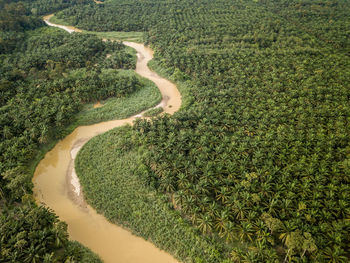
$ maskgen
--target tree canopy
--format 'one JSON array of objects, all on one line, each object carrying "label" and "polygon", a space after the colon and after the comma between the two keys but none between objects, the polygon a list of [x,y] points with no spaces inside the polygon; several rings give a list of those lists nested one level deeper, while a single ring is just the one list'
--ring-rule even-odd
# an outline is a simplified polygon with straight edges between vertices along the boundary
[{"label": "tree canopy", "polygon": [[350,5],[348,1],[166,1],[123,1],[108,1],[102,5],[91,5],[62,11],[59,16],[87,30],[145,30],[145,41],[156,50],[154,67],[166,69],[165,74],[186,86],[188,105],[172,117],[162,116],[150,121],[139,121],[134,128],[136,135],[141,137],[143,149],[147,149],[143,161],[145,169],[139,175],[158,191],[172,195],[177,209],[206,235],[218,235],[225,244],[237,241],[249,244],[246,250],[232,245],[232,261],[270,262],[268,250],[273,249],[278,260],[305,262],[345,262],[349,260],[350,201],[349,170],[350,143],[349,108],[350,89],[349,38]]}]

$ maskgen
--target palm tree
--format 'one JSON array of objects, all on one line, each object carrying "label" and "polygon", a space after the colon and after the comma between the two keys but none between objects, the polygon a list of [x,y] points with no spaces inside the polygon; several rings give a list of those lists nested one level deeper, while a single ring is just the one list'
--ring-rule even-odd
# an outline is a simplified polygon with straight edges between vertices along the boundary
[{"label": "palm tree", "polygon": [[230,256],[231,256],[231,260],[235,263],[239,263],[242,262],[243,258],[243,251],[241,249],[237,248],[234,249],[236,250],[231,251]]},{"label": "palm tree", "polygon": [[54,262],[54,254],[53,252],[49,254],[47,253],[45,254],[43,258],[43,263],[47,263]]},{"label": "palm tree", "polygon": [[291,223],[289,221],[285,221],[284,223],[283,221],[282,227],[280,231],[279,239],[281,240],[283,244],[284,244],[288,243],[294,230],[296,229],[296,226],[295,226]]},{"label": "palm tree", "polygon": [[241,241],[248,241],[246,240],[252,241],[254,230],[254,228],[252,224],[247,222],[242,221],[238,227],[239,231],[239,237]]},{"label": "palm tree", "polygon": [[198,227],[204,235],[205,234],[210,233],[212,231],[213,225],[212,219],[210,215],[208,214],[199,214],[199,215],[196,220],[197,225]]},{"label": "palm tree", "polygon": [[13,137],[11,130],[11,128],[10,127],[6,125],[6,126],[3,127],[3,132],[2,130],[3,134],[3,138],[7,139],[11,139],[12,135]]},{"label": "palm tree", "polygon": [[328,247],[326,247],[322,253],[323,257],[330,263],[344,263],[348,262],[348,257],[347,259],[345,251],[341,248],[338,246],[336,245],[332,247],[334,248]]},{"label": "palm tree", "polygon": [[247,209],[244,204],[243,205],[240,201],[236,201],[233,205],[231,209],[232,209],[233,213],[234,216],[235,214],[235,218],[239,220],[243,220],[246,219],[246,213]]},{"label": "palm tree", "polygon": [[223,187],[222,186],[218,192],[217,191],[216,198],[217,200],[223,202],[221,203],[225,203],[227,200],[230,194],[230,191],[228,187],[224,186]]},{"label": "palm tree", "polygon": [[303,234],[304,238],[302,247],[303,251],[301,255],[301,258],[303,258],[306,252],[312,253],[316,251],[317,251],[317,247],[313,238],[312,239],[312,235],[309,233],[306,232]]},{"label": "palm tree", "polygon": [[39,140],[40,143],[46,143],[48,138],[49,126],[45,124],[42,124],[41,127],[40,135]]},{"label": "palm tree", "polygon": [[236,239],[237,237],[237,228],[235,224],[233,222],[229,221],[225,223],[224,230],[225,228],[224,232],[222,232],[220,236],[225,238],[227,243],[229,243]]},{"label": "palm tree", "polygon": [[227,210],[223,210],[219,212],[216,212],[215,219],[215,229],[220,232],[218,233],[220,234],[224,233],[226,230],[226,226],[229,221],[229,212]]}]

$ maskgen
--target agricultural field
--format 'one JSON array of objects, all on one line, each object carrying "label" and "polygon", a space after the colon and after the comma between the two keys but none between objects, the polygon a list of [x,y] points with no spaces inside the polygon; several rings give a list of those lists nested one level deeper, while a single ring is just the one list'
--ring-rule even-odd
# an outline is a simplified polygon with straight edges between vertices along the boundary
[{"label": "agricultural field", "polygon": [[[22,2],[0,1],[0,148],[0,245],[0,262],[100,262],[100,258],[77,242],[68,241],[67,225],[60,221],[50,210],[36,205],[32,196],[32,177],[36,164],[55,143],[78,126],[114,119],[125,118],[156,105],[161,99],[161,95],[155,84],[135,74],[136,55],[135,51],[118,42],[104,41],[96,36],[87,34],[70,34],[58,29],[48,28],[37,15],[67,7],[66,3],[57,1],[49,7],[50,2]],[[104,107],[94,108],[93,104],[99,101]]]},{"label": "agricultural field", "polygon": [[174,210],[169,200],[169,196],[159,193],[154,189],[150,189],[147,182],[134,175],[142,172],[142,154],[140,154],[141,141],[130,141],[130,137],[135,136],[132,128],[129,126],[115,129],[103,135],[92,138],[78,155],[75,166],[77,172],[80,176],[80,181],[84,188],[84,195],[87,201],[108,219],[112,222],[120,225],[145,239],[150,240],[162,249],[169,252],[181,260],[193,259],[197,262],[221,262],[225,254],[230,253],[225,246],[217,242],[214,237],[203,238],[200,231],[195,228],[185,219],[181,215],[179,211]]},{"label": "agricultural field", "polygon": [[[151,190],[169,197],[171,207],[181,214],[182,218],[202,232],[203,239],[217,237],[217,243],[224,247],[221,260],[239,262],[349,262],[350,202],[350,143],[349,108],[350,90],[349,37],[350,31],[350,3],[345,1],[110,1],[97,8],[91,5],[82,9],[75,8],[61,12],[63,18],[78,18],[75,24],[86,30],[110,31],[115,30],[145,31],[145,41],[156,51],[153,66],[185,87],[187,106],[171,117],[161,115],[151,121],[143,120],[135,125],[129,143],[139,145],[140,169],[133,173]],[[107,215],[115,208],[112,202],[101,209]],[[196,262],[196,258],[181,257],[183,261]],[[202,256],[202,262],[220,262]],[[101,167],[110,164],[110,160],[101,163]],[[120,157],[120,153],[115,153],[115,163]],[[91,172],[91,177],[103,175]],[[124,164],[118,164],[121,170],[125,169]],[[106,186],[106,197],[111,194]],[[98,197],[94,197],[92,203],[98,202]],[[123,17],[122,22],[113,17]],[[88,182],[85,186],[92,192]],[[176,250],[176,245],[168,251]]]},{"label": "agricultural field", "polygon": [[[78,244],[68,241],[66,226],[47,210],[32,203],[31,171],[41,149],[65,135],[73,124],[101,121],[111,118],[129,98],[139,97],[131,104],[143,101],[142,88],[151,89],[152,84],[128,71],[135,67],[135,55],[118,42],[104,42],[96,36],[142,41],[156,51],[150,67],[175,82],[181,91],[183,102],[181,109],[172,116],[151,112],[155,117],[136,121],[134,126],[120,128],[94,138],[84,146],[77,158],[76,167],[87,201],[110,220],[151,241],[184,262],[204,263],[257,262],[319,262],[346,263],[350,260],[350,2],[345,0],[238,0],[148,0],[111,0],[98,4],[88,0],[71,1],[17,1],[0,0],[0,137],[0,198],[0,237],[0,261],[47,262],[70,260],[98,262],[99,258]],[[69,34],[45,27],[39,15],[57,12],[56,19],[84,30],[90,34]],[[149,99],[155,103],[160,99],[153,86]],[[93,103],[100,101],[107,107],[91,109]],[[126,114],[147,108],[149,104],[130,110]],[[41,219],[35,225],[27,213]],[[47,242],[40,242],[46,234]]]}]

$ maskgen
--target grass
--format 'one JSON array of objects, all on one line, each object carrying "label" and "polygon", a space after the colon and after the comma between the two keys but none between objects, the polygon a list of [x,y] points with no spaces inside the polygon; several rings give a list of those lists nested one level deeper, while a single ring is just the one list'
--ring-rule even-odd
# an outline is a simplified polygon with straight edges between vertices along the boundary
[{"label": "grass", "polygon": [[159,107],[157,108],[151,109],[147,111],[142,115],[146,117],[151,117],[156,116],[164,111],[165,110],[161,107]]},{"label": "grass", "polygon": [[213,263],[226,262],[222,257],[228,253],[226,248],[218,246],[213,237],[205,237],[198,232],[178,211],[173,209],[167,195],[158,193],[147,185],[141,175],[145,168],[141,161],[145,150],[141,147],[137,137],[131,126],[124,126],[95,137],[88,142],[78,154],[75,165],[87,202],[113,223],[120,224],[135,234],[153,242],[158,247],[167,251],[184,262],[204,262]]},{"label": "grass", "polygon": [[49,22],[56,24],[64,25],[67,26],[71,26],[72,24],[67,21],[66,21],[62,19],[57,18],[57,16],[53,15],[55,16],[52,16],[49,20]]},{"label": "grass", "polygon": [[[100,108],[93,108],[94,103],[85,105],[82,111],[76,115],[75,120],[68,126],[64,130],[62,137],[64,137],[72,132],[77,127],[81,125],[87,125],[103,121],[106,121],[114,119],[122,119],[138,113],[159,103],[161,99],[161,95],[154,83],[146,79],[142,78],[142,82],[146,85],[145,86],[127,97],[119,98],[111,98],[103,102],[104,106]],[[28,166],[29,171],[33,176],[36,167],[40,161],[44,158],[45,154],[53,148],[59,140],[54,136],[50,136],[47,143],[41,146],[36,156]],[[82,255],[82,262],[88,262],[95,263],[102,262],[97,255],[87,248],[77,242],[71,242],[71,248],[81,251]],[[125,71],[124,74],[137,74],[131,71]]]},{"label": "grass", "polygon": [[88,248],[76,241],[69,241],[69,244],[68,249],[75,251],[74,250],[80,251],[81,255],[81,262],[88,263],[100,263],[104,262],[99,258],[99,256],[93,252]]},{"label": "grass", "polygon": [[123,119],[133,115],[149,108],[153,107],[161,101],[161,95],[157,87],[149,80],[143,79],[145,86],[141,89],[133,93],[129,96],[120,98],[111,98],[105,101],[102,101],[103,107],[97,108],[93,108],[93,104],[86,105],[82,111],[78,114],[77,119],[77,125],[86,125],[114,119]]},{"label": "grass", "polygon": [[[120,70],[120,73],[124,75],[136,75],[141,81],[144,84],[143,87],[127,97],[117,98],[110,98],[104,101],[102,101],[103,107],[99,108],[93,108],[93,104],[85,104],[82,111],[78,113],[72,121],[71,124],[64,128],[64,131],[59,138],[53,134],[48,138],[48,142],[40,147],[36,156],[27,166],[30,173],[33,175],[37,164],[44,158],[45,154],[55,146],[59,139],[69,134],[77,127],[81,125],[87,125],[109,120],[126,118],[158,104],[161,100],[161,95],[154,83],[144,78],[142,78],[132,71]],[[94,34],[102,38],[107,38],[115,40],[125,40],[137,42],[142,42],[142,32],[90,32],[84,31],[84,33]],[[79,243],[74,241],[70,241],[69,249],[78,250],[82,253],[82,262],[102,262],[97,255],[90,250]],[[70,24],[54,16],[49,21],[53,23],[65,25],[69,25]],[[136,52],[133,48],[126,47],[127,51],[135,57]]]},{"label": "grass", "polygon": [[[120,73],[125,75],[130,74],[134,74],[141,80],[144,85],[144,87],[128,96],[120,98],[110,98],[104,101],[102,101],[103,107],[97,108],[93,108],[93,103],[84,105],[83,109],[76,116],[72,123],[65,128],[61,138],[66,136],[79,126],[84,125],[89,125],[104,121],[119,119],[123,119],[136,114],[144,110],[152,107],[158,104],[161,100],[162,96],[155,84],[149,80],[141,77],[132,71],[128,70],[120,70]],[[38,153],[31,163],[28,165],[30,173],[33,174],[38,163],[44,158],[45,154],[55,146],[59,139],[58,139],[53,135],[49,138],[47,143],[41,146]]]},{"label": "grass", "polygon": [[[182,218],[181,214],[170,205],[168,196],[159,193],[149,187],[142,177],[136,175],[142,173],[143,165],[141,161],[144,152],[141,146],[131,142],[130,138],[135,135],[130,126],[125,126],[95,137],[87,143],[79,153],[75,165],[87,202],[92,205],[95,209],[113,223],[120,224],[135,234],[153,242],[156,246],[167,251],[183,262],[194,262],[199,263],[204,262],[213,263],[224,262],[224,255],[227,256],[227,248],[218,245],[214,237],[205,237],[186,220]],[[105,106],[94,109],[93,104],[85,105],[84,109],[77,115],[77,119],[71,126],[67,127],[67,132],[80,125],[85,125],[113,119],[125,118],[155,105],[161,100],[161,96],[157,88],[150,81],[144,88],[125,98],[113,98],[100,102]],[[115,40],[125,40],[137,42],[142,42],[142,32],[91,32],[83,31],[83,33],[93,34],[103,38],[107,38]],[[180,81],[163,71],[160,65],[153,61],[148,65],[161,75],[176,81],[181,92],[190,93],[187,81]],[[154,116],[160,113],[162,108],[149,110],[146,115]],[[49,21],[59,24],[67,25],[69,24],[54,17]],[[183,105],[191,104],[191,97],[188,93]],[[43,152],[47,151],[50,146],[46,147]]]},{"label": "grass", "polygon": [[[139,76],[132,71],[120,70],[121,75],[133,74],[139,78],[144,85],[143,87],[130,95],[126,97],[118,98],[111,98],[102,102],[104,106],[100,108],[93,108],[94,103],[85,105],[82,111],[76,115],[76,117],[69,126],[67,126],[61,136],[64,137],[72,132],[77,127],[81,125],[87,125],[103,121],[106,121],[114,119],[122,119],[130,116],[152,107],[159,103],[161,100],[161,95],[158,89],[153,82]],[[48,143],[42,145],[38,151],[38,153],[34,159],[28,165],[29,172],[33,175],[37,164],[44,158],[45,154],[55,146],[59,139],[58,139],[53,135],[48,139]],[[70,249],[81,251],[82,258],[82,262],[93,263],[102,262],[97,255],[90,250],[77,242],[70,242]]]}]

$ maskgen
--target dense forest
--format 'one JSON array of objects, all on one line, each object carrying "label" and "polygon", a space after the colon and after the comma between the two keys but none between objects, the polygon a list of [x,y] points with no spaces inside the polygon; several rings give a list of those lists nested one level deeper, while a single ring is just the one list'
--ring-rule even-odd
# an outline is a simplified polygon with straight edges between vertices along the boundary
[{"label": "dense forest", "polygon": [[[156,50],[153,66],[185,87],[187,106],[173,116],[162,116],[152,120],[138,121],[127,145],[134,144],[142,150],[142,165],[134,171],[150,187],[169,196],[174,209],[202,232],[204,238],[217,237],[231,252],[222,251],[220,260],[213,260],[203,257],[202,262],[218,262],[229,259],[235,262],[348,262],[350,258],[350,127],[349,123],[350,79],[350,3],[346,1],[320,1],[316,0],[294,1],[156,1],[138,1],[123,0],[106,2],[97,6],[90,5],[68,9],[59,13],[59,17],[87,30],[104,31],[122,30],[129,31],[145,31],[145,42]],[[107,215],[116,208],[110,204],[102,209]],[[100,166],[116,167],[108,161]],[[115,144],[120,145],[119,138],[115,137]],[[190,260],[183,255],[182,260]]]},{"label": "dense forest", "polygon": [[[161,232],[142,229],[141,214],[136,211],[132,214],[124,213],[129,206],[120,207],[116,216],[113,201],[97,208],[111,220],[124,223],[138,233],[174,253],[185,262],[349,262],[350,258],[350,44],[350,2],[345,0],[239,0],[148,0],[111,0],[99,5],[89,1],[14,1],[0,0],[0,137],[0,196],[0,262],[54,262],[99,260],[78,244],[67,241],[66,227],[48,210],[33,204],[31,193],[31,174],[29,165],[42,145],[64,135],[66,126],[72,122],[84,103],[132,93],[142,83],[132,76],[119,76],[118,68],[134,68],[134,59],[120,43],[104,42],[92,35],[67,34],[57,29],[47,29],[39,16],[60,10],[56,17],[85,30],[102,31],[144,31],[144,41],[156,51],[152,67],[178,83],[184,95],[185,106],[173,116],[162,115],[151,120],[139,120],[133,127],[124,130],[126,137],[111,133],[97,139],[109,143],[110,149],[121,148],[112,152],[116,160],[125,154],[126,162],[114,161],[109,152],[104,152],[109,160],[97,162],[111,179],[110,170],[128,170],[120,167],[135,159],[137,164],[128,168],[143,184],[153,195],[144,193],[143,197],[163,211],[168,207],[173,213],[170,218],[148,217],[156,227],[164,220],[166,225]],[[99,175],[92,170],[84,176],[80,174],[90,202],[96,206],[103,191],[94,194],[92,178]],[[95,146],[97,153],[103,144],[91,141],[79,156],[79,164],[87,164],[89,146]],[[118,192],[107,190],[119,182],[106,182],[106,194],[110,200],[118,197]],[[105,58],[112,53],[113,62]],[[131,148],[132,156],[126,155]]]},{"label": "dense forest", "polygon": [[100,262],[97,256],[77,243],[69,241],[65,223],[59,221],[53,213],[45,208],[36,206],[31,195],[33,166],[48,144],[58,140],[70,131],[67,127],[77,121],[76,117],[86,103],[100,101],[111,97],[123,98],[138,90],[146,84],[133,73],[125,70],[135,69],[136,56],[120,42],[103,41],[94,35],[70,34],[59,29],[47,28],[39,15],[84,2],[48,1],[20,1],[0,1],[0,152],[0,262]]}]

